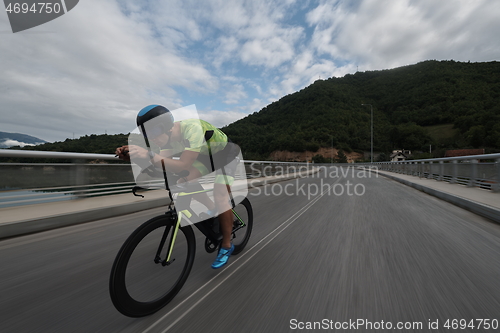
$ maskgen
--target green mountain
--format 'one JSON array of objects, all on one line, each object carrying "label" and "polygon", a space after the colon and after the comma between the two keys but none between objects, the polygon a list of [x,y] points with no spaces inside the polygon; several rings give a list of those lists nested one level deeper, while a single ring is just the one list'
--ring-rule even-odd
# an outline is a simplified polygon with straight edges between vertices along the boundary
[{"label": "green mountain", "polygon": [[[334,146],[348,153],[352,151],[370,152],[371,107],[362,104],[370,104],[373,108],[374,132],[374,151],[385,157],[394,149],[428,152],[431,146],[435,157],[443,156],[446,149],[467,148],[485,148],[487,152],[500,152],[500,62],[474,63],[464,63],[452,61],[427,61],[416,64],[388,70],[360,72],[342,77],[317,81],[302,90],[286,96],[256,112],[223,128],[233,141],[241,146],[246,159],[268,159],[272,151],[317,152],[319,148]],[[72,140],[25,147],[22,149],[53,151],[113,154],[116,147],[127,144],[127,134],[113,135],[91,135]]]},{"label": "green mountain", "polygon": [[436,154],[440,154],[444,149],[461,148],[488,148],[492,150],[500,150],[500,62],[476,63],[464,63],[452,61],[426,61],[417,64],[388,70],[360,72],[342,77],[317,81],[302,90],[284,97],[259,111],[222,128],[246,153],[247,158],[267,158],[271,152],[278,150],[299,151],[316,151],[321,147],[330,147],[333,139],[333,145],[346,151],[370,151],[370,107],[361,104],[373,105],[374,131],[374,150],[386,154],[395,149],[403,149],[428,151],[430,146],[437,149]]}]

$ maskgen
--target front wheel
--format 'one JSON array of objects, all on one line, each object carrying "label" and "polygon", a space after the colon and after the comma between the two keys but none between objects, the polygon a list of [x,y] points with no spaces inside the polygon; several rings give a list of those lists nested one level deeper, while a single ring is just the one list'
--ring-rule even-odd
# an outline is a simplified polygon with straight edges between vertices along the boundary
[{"label": "front wheel", "polygon": [[195,253],[195,239],[193,231],[190,226],[181,227],[177,233],[169,262],[165,262],[167,253],[175,228],[175,223],[168,214],[150,219],[133,232],[125,242],[118,253],[112,268],[109,285],[111,300],[119,312],[130,317],[140,317],[149,315],[159,310],[171,301],[180,290],[188,277],[194,261]]},{"label": "front wheel", "polygon": [[232,243],[234,244],[235,248],[233,252],[233,256],[241,252],[247,244],[251,234],[253,226],[253,210],[249,200],[246,198],[242,201],[232,209],[233,213],[233,224]]}]

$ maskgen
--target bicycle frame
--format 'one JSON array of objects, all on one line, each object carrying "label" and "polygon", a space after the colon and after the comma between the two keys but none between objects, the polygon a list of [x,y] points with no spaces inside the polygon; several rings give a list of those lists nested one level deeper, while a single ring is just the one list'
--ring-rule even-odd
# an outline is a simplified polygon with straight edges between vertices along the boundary
[{"label": "bicycle frame", "polygon": [[[168,213],[171,214],[172,221],[175,221],[174,228],[169,244],[166,258],[162,261],[160,258],[160,253],[165,243],[169,230],[166,228],[162,237],[156,256],[155,262],[157,263],[161,262],[163,266],[169,265],[173,247],[181,224],[182,217],[184,216],[189,220],[193,215],[197,215],[190,208],[190,203],[194,195],[213,191],[213,189],[205,189],[200,191],[188,192],[180,192],[176,194],[178,195],[177,204],[181,209],[178,213],[174,202],[172,192],[169,187],[166,175],[166,172],[163,160],[161,161],[164,175],[165,183],[171,202]],[[194,224],[214,245],[220,242],[222,237],[220,233],[215,233],[210,226],[209,222],[215,220],[217,217],[213,217],[206,220]],[[236,229],[233,232],[245,226],[245,221],[234,211],[234,201],[231,199],[233,206],[231,210],[234,215],[240,221],[241,225]]]},{"label": "bicycle frame", "polygon": [[[171,200],[164,214],[153,217],[139,226],[124,242],[114,260],[110,276],[109,289],[112,302],[118,311],[129,317],[142,317],[156,312],[170,302],[178,293],[187,280],[195,261],[197,242],[192,223],[206,237],[204,244],[206,252],[213,253],[222,246],[223,232],[232,230],[231,241],[234,246],[233,256],[239,254],[248,243],[253,228],[253,209],[245,193],[241,195],[237,188],[233,192],[231,187],[227,187],[228,196],[221,191],[226,189],[226,185],[214,184],[214,188],[205,188],[200,184],[201,180],[188,181],[189,172],[181,171],[174,173],[167,172],[162,158],[160,168],[153,164],[143,168],[141,163],[136,164],[141,167],[139,175],[134,169],[137,184],[131,192],[137,196],[136,191],[154,187],[159,183],[153,181],[161,178],[163,173],[165,187]],[[210,217],[203,212],[208,208],[214,208],[213,202],[219,211],[227,211],[222,214],[223,228],[219,228],[217,217]],[[226,207],[225,202],[226,198],[231,203]],[[149,276],[143,280],[141,276]],[[206,193],[212,190],[216,193]],[[146,188],[140,187],[144,183]]]},{"label": "bicycle frame", "polygon": [[[175,206],[168,211],[172,214],[172,220],[175,220],[174,229],[169,244],[166,259],[163,261],[164,265],[169,265],[172,251],[179,228],[181,228],[181,221],[184,215],[188,219],[189,219],[196,214],[188,209],[184,209],[178,213]],[[195,227],[203,234],[213,243],[216,244],[221,241],[221,237],[222,237],[220,233],[215,233],[210,226],[210,222],[216,219],[218,217],[212,217],[208,219],[194,224]],[[238,228],[233,230],[233,233],[246,225],[244,221],[236,212],[232,207],[231,211],[241,224]],[[170,230],[166,229],[163,237],[158,249],[157,256],[159,258],[161,250],[163,247],[166,240],[166,236]],[[212,190],[206,190],[202,191],[193,193],[179,193],[187,196],[190,195],[207,192]]]}]

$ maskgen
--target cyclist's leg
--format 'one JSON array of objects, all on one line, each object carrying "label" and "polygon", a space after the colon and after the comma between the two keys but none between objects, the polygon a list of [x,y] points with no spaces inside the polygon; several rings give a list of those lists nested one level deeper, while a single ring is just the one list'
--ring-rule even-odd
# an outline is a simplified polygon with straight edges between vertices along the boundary
[{"label": "cyclist's leg", "polygon": [[[235,174],[239,161],[233,154],[227,154],[225,166],[217,170],[214,188],[214,193],[215,203],[219,211],[221,230],[223,235],[222,246],[224,248],[231,248],[231,237],[233,226],[233,217],[231,209],[231,205],[233,204],[231,195],[231,186],[233,183]],[[230,147],[230,150],[235,149]]]},{"label": "cyclist's leg", "polygon": [[231,207],[229,203],[230,197],[229,199],[230,185],[216,183],[214,186],[214,194],[215,202],[217,209],[219,213],[219,219],[223,238],[221,246],[224,248],[231,248],[231,236],[233,225],[233,220],[232,216]]},{"label": "cyclist's leg", "polygon": [[215,203],[219,213],[219,218],[221,230],[223,238],[219,252],[212,266],[215,269],[219,268],[225,265],[228,261],[235,248],[231,241],[231,237],[233,228],[233,215],[231,210],[230,195],[231,189],[230,187],[234,180],[234,172],[225,167],[224,167],[216,171],[216,175],[214,187],[214,195]]},{"label": "cyclist's leg", "polygon": [[[199,180],[205,173],[205,169],[197,163],[196,162],[190,167],[189,171],[189,175],[186,179],[188,180],[186,181],[194,181]],[[205,206],[210,210],[215,210],[215,205],[212,199],[211,200],[207,193],[199,193],[194,195],[193,194],[193,198]]]},{"label": "cyclist's leg", "polygon": [[234,181],[234,174],[235,168],[230,163],[217,171],[214,187],[214,194],[215,204],[219,213],[219,217],[223,238],[221,246],[224,248],[231,248],[231,237],[233,225],[233,217],[231,209],[231,186]]}]

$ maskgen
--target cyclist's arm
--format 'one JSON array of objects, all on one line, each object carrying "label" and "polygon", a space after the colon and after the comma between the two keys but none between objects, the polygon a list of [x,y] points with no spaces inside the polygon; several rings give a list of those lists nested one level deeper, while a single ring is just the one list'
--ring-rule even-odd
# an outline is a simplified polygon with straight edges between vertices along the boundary
[{"label": "cyclist's arm", "polygon": [[[187,141],[187,144],[183,144],[184,148],[179,159],[165,158],[164,161],[166,169],[171,172],[178,173],[185,170],[189,170],[198,157],[204,144],[204,131],[199,121],[193,122],[187,121],[184,128],[181,128],[181,134],[184,141]],[[161,157],[169,157],[174,153],[171,149],[161,150],[159,157],[155,157],[155,164],[161,167]]]},{"label": "cyclist's arm", "polygon": [[162,166],[161,160],[163,160],[166,168],[169,172],[177,173],[190,168],[199,155],[199,151],[187,150],[183,151],[179,159],[172,159],[172,151],[168,149],[167,150],[163,150],[158,154],[154,153],[152,158],[147,154],[149,154],[148,150],[140,147],[134,146],[129,146],[132,158],[145,159],[150,159],[153,164],[161,170]]},{"label": "cyclist's arm", "polygon": [[156,167],[161,168],[161,160],[164,160],[165,167],[168,171],[176,173],[180,172],[184,170],[188,170],[193,164],[197,158],[199,154],[199,152],[188,150],[183,151],[179,159],[172,159],[171,153],[168,149],[160,152],[160,154],[155,154],[152,160]]},{"label": "cyclist's arm", "polygon": [[128,144],[124,146],[116,148],[115,153],[116,157],[118,157],[123,160],[130,161],[129,148]]}]

